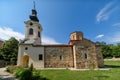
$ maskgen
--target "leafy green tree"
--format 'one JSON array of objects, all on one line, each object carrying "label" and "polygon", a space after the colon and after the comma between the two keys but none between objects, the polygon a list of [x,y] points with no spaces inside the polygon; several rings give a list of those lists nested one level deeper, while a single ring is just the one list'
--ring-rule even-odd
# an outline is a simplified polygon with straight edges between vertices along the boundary
[{"label": "leafy green tree", "polygon": [[112,50],[110,46],[109,45],[106,45],[102,46],[102,51],[104,59],[105,58],[110,57],[110,58],[113,57],[112,52]]},{"label": "leafy green tree", "polygon": [[101,45],[103,57],[106,58],[110,57],[109,58],[113,57],[112,50],[112,48],[110,48],[114,45],[112,44],[108,44],[105,42],[96,42],[96,43]]},{"label": "leafy green tree", "polygon": [[120,46],[120,43],[117,43],[117,46]]},{"label": "leafy green tree", "polygon": [[116,45],[112,47],[113,52],[112,50],[112,52],[114,57],[120,57],[120,45]]},{"label": "leafy green tree", "polygon": [[3,57],[0,51],[0,60],[3,60]]},{"label": "leafy green tree", "polygon": [[120,43],[118,43],[115,45],[111,44],[107,44],[104,42],[96,42],[96,43],[101,45],[103,56],[105,58],[119,57],[120,57]]},{"label": "leafy green tree", "polygon": [[13,37],[9,38],[11,39],[5,41],[3,45],[0,49],[0,53],[3,59],[3,60],[11,62],[9,61],[15,61],[16,63],[17,59],[18,47],[18,42],[19,44],[18,40],[17,40]]}]

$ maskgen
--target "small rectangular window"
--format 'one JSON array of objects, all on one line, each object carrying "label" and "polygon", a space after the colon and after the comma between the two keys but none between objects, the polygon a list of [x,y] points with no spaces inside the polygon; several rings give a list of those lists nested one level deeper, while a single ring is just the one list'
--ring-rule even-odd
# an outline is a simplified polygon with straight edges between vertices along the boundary
[{"label": "small rectangular window", "polygon": [[43,55],[41,54],[39,54],[39,60],[43,60]]}]

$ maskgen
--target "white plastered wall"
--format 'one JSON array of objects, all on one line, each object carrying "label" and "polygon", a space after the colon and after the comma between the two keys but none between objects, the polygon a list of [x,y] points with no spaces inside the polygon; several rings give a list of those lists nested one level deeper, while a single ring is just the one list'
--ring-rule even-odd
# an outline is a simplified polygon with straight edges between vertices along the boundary
[{"label": "white plastered wall", "polygon": [[[17,65],[22,65],[22,59],[24,55],[28,55],[29,57],[29,67],[33,62],[33,67],[36,68],[44,68],[44,47],[42,46],[38,47],[34,47],[31,45],[20,45],[19,48],[18,58],[18,62]],[[39,60],[39,54],[42,54],[43,56],[43,60]],[[25,50],[26,46],[28,48],[29,49]]]}]

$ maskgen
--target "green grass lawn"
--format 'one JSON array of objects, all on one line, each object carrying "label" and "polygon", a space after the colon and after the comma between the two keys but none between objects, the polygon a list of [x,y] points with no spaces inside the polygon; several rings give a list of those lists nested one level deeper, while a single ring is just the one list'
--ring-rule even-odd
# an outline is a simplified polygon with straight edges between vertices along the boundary
[{"label": "green grass lawn", "polygon": [[120,61],[105,61],[105,65],[113,68],[109,70],[94,70],[80,71],[66,70],[68,69],[64,70],[40,70],[42,76],[45,77],[49,80],[120,80]]}]

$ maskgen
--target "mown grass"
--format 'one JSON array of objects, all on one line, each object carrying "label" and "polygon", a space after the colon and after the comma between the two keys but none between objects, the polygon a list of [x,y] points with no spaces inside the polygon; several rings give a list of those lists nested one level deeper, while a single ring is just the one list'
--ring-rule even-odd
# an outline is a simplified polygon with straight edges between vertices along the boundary
[{"label": "mown grass", "polygon": [[40,72],[41,76],[45,77],[50,80],[120,80],[120,61],[105,61],[105,66],[112,67],[112,69],[108,70],[94,70],[80,71],[73,71],[65,69],[66,70],[40,70]]}]

